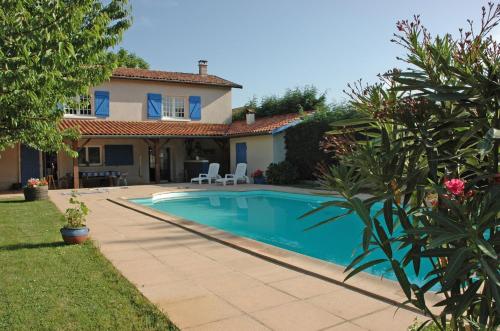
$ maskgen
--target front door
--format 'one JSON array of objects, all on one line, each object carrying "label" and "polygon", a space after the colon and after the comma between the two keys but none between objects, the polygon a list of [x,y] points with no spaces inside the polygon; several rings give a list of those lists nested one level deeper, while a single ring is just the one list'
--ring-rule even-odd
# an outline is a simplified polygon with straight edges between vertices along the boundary
[{"label": "front door", "polygon": [[247,163],[247,147],[246,143],[236,143],[236,164],[241,163]]},{"label": "front door", "polygon": [[25,145],[21,145],[21,183],[23,186],[26,185],[27,180],[31,178],[40,178],[40,152],[37,150]]}]

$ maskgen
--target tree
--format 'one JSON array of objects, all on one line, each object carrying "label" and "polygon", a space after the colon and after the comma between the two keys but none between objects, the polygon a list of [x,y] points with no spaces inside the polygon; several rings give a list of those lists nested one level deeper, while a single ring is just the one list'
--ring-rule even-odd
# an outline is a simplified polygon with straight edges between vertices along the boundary
[{"label": "tree", "polygon": [[[363,251],[346,269],[349,278],[366,269],[383,263],[391,267],[409,303],[424,312],[439,329],[464,330],[467,326],[475,330],[496,330],[500,324],[500,184],[498,170],[500,107],[500,49],[490,34],[500,21],[500,5],[490,4],[488,8],[483,8],[480,28],[474,31],[472,22],[467,30],[461,30],[457,40],[450,35],[433,37],[422,25],[419,18],[397,22],[398,32],[393,41],[404,48],[408,55],[402,60],[411,67],[404,70],[392,70],[382,76],[379,84],[364,86],[359,83],[349,86],[350,102],[364,117],[335,122],[331,140],[340,163],[323,172],[322,185],[340,193],[345,200],[326,203],[320,209],[332,206],[345,208],[347,214],[356,213],[364,225],[362,243]],[[442,300],[430,309],[427,293],[436,290]],[[357,194],[367,189],[372,196],[362,201]],[[382,252],[383,258],[373,258],[374,251]],[[430,270],[423,271],[424,262],[430,265]],[[312,226],[317,226],[338,219],[342,216]],[[415,274],[423,283],[415,281],[411,274]],[[362,135],[365,139],[355,139],[355,135]]]},{"label": "tree", "polygon": [[64,150],[72,152],[64,142],[66,138],[75,138],[75,132],[59,132],[58,123],[64,113],[59,105],[71,103],[75,96],[86,93],[89,87],[101,83],[111,75],[114,64],[108,62],[108,49],[114,46],[120,41],[122,34],[130,25],[129,8],[126,0],[111,0],[104,3],[98,0],[79,0],[75,1],[53,0],[4,0],[0,9],[0,79],[2,86],[0,97],[0,151],[16,143],[22,143],[41,150],[50,151]]},{"label": "tree", "polygon": [[110,61],[114,61],[117,67],[138,68],[145,69],[149,69],[149,64],[145,60],[134,53],[129,52],[121,47],[116,53],[110,53]]},{"label": "tree", "polygon": [[[302,88],[287,89],[282,97],[274,95],[263,97],[259,103],[254,96],[243,108],[255,110],[256,117],[261,117],[292,113],[298,113],[302,111],[309,111],[327,108],[325,93],[318,95],[318,91],[316,87],[312,86],[306,86]],[[239,120],[244,118],[245,112],[240,111],[233,113],[233,120]]]}]

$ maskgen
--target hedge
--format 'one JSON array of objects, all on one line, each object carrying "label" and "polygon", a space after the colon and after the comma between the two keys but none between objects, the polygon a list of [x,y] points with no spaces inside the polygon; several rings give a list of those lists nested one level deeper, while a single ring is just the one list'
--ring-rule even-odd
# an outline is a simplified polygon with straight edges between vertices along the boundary
[{"label": "hedge", "polygon": [[319,145],[325,133],[331,129],[327,121],[306,121],[305,122],[290,128],[286,131],[285,138],[286,150],[286,160],[288,161],[297,167],[299,174],[299,179],[305,180],[310,179],[315,179],[314,174],[318,163],[323,162],[328,163],[332,162],[332,159],[320,149]]}]

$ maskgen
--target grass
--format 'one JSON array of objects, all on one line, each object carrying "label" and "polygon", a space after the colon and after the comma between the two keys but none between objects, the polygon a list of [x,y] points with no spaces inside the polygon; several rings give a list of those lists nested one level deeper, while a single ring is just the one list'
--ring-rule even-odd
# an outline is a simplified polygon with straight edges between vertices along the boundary
[{"label": "grass", "polygon": [[62,223],[61,214],[50,201],[25,202],[20,200],[0,200],[0,330],[174,330],[178,329],[130,283],[117,272],[90,241],[82,245],[63,245],[59,230]]}]

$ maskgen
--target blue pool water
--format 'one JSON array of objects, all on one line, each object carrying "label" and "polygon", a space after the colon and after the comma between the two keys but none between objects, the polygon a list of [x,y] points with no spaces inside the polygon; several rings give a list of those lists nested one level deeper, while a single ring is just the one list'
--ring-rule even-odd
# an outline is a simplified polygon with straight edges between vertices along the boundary
[{"label": "blue pool water", "polygon": [[[320,206],[322,202],[335,199],[331,197],[259,190],[242,192],[218,191],[211,191],[170,193],[155,200],[151,198],[134,199],[130,201],[164,212],[245,237],[344,266],[348,265],[356,255],[362,251],[361,246],[363,225],[356,215],[350,215],[338,221],[320,226],[308,231],[303,230],[318,222],[345,212],[342,208],[333,207],[325,209],[300,220],[299,217],[305,213]],[[389,271],[388,265],[378,265],[365,271],[372,274],[395,280],[394,274]],[[413,273],[412,267],[408,267],[408,272],[414,282],[421,283]],[[430,266],[424,263],[421,268],[421,275],[425,275]],[[384,256],[381,252],[374,252],[369,260]]]}]

